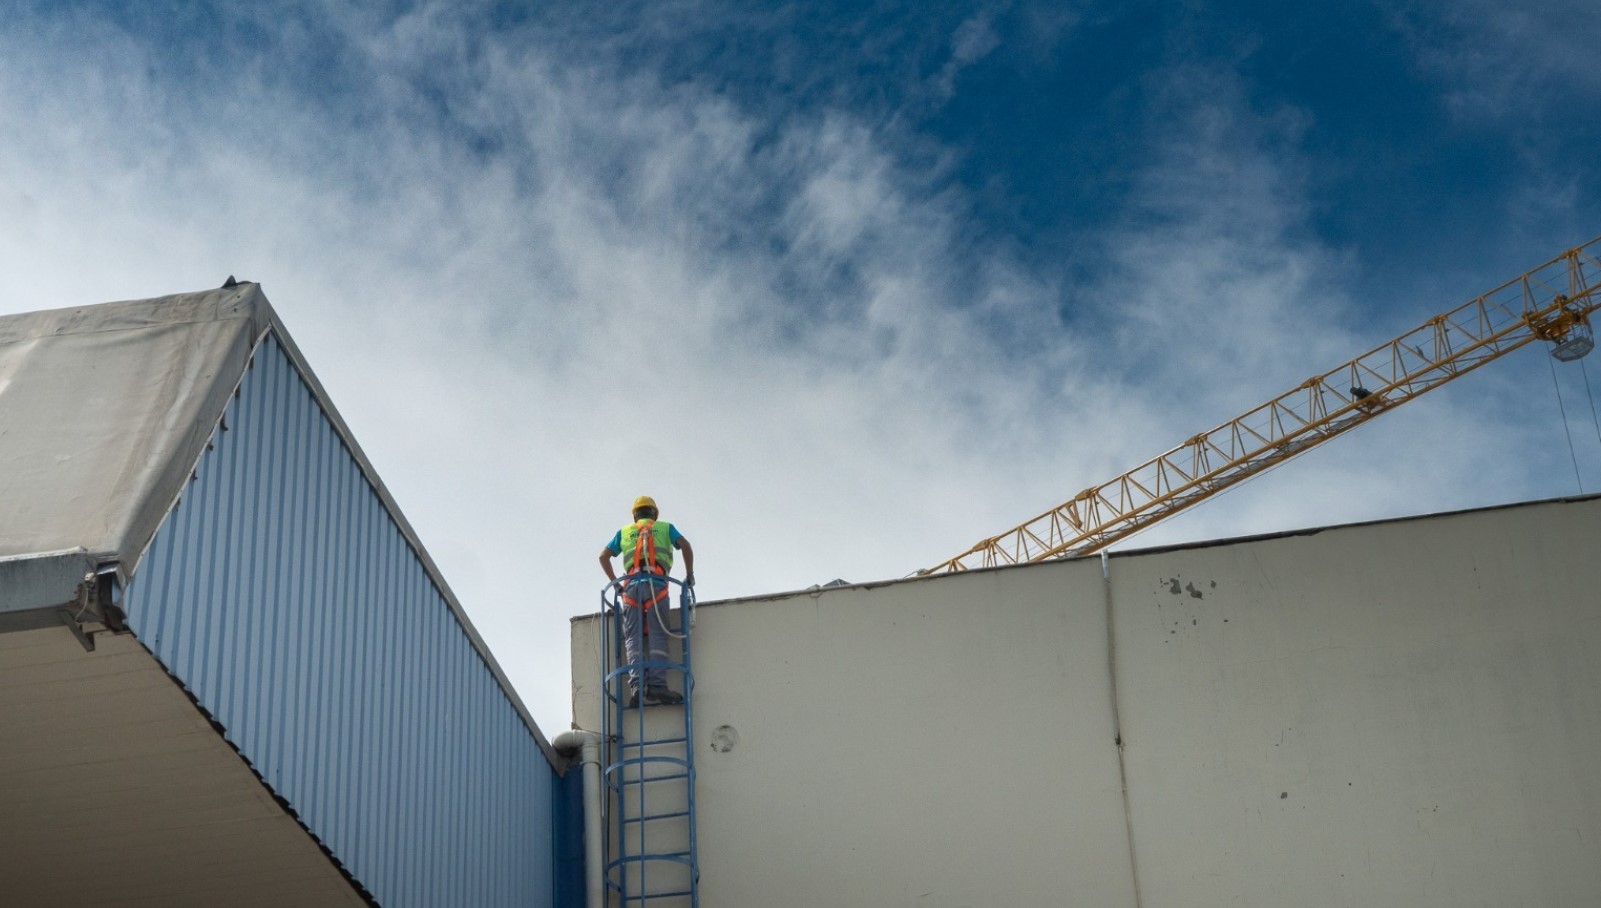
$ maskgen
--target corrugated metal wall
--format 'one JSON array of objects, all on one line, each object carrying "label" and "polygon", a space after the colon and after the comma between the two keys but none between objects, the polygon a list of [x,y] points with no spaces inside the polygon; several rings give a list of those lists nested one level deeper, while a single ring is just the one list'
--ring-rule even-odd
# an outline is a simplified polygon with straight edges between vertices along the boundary
[{"label": "corrugated metal wall", "polygon": [[126,596],[130,627],[224,728],[228,739],[379,903],[386,906],[552,905],[555,887],[553,818],[561,785],[541,748],[281,346],[271,335],[257,353],[189,487],[137,568]]}]

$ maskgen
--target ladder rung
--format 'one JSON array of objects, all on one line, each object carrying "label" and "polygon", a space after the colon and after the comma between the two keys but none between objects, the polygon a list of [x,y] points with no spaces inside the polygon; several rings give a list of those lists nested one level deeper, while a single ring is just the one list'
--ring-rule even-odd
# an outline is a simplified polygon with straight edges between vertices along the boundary
[{"label": "ladder rung", "polygon": [[638,901],[642,902],[649,899],[670,898],[681,898],[692,894],[690,890],[683,890],[669,892],[624,896],[624,902]]},{"label": "ladder rung", "polygon": [[[657,781],[684,781],[693,778],[687,774],[675,774],[677,775],[641,780],[630,780],[622,782],[606,782],[606,789],[615,794],[620,795],[625,793],[625,786],[643,785]],[[661,790],[666,790],[666,786],[662,786]]]},{"label": "ladder rung", "polygon": [[611,869],[626,863],[644,864],[650,861],[659,860],[671,860],[682,866],[691,866],[690,862],[677,859],[690,857],[690,851],[676,851],[674,852],[649,852],[637,854],[625,854],[613,860]]},{"label": "ladder rung", "polygon": [[690,773],[678,773],[668,775],[648,777],[644,779],[622,780],[617,784],[626,785],[633,785],[644,784],[652,782],[665,781],[690,778]]},{"label": "ladder rung", "polygon": [[675,738],[666,738],[640,742],[618,742],[618,747],[633,748],[640,748],[668,744],[687,744],[687,738],[681,737]]},{"label": "ladder rung", "polygon": [[690,813],[687,810],[668,813],[658,814],[632,818],[625,818],[620,821],[625,824],[630,823],[642,823],[657,820],[681,817],[687,817]]},{"label": "ladder rung", "polygon": [[694,869],[698,875],[698,868],[687,860],[691,852],[686,851],[677,851],[675,852],[652,852],[635,855],[626,855],[617,859],[614,863],[620,864],[624,862],[636,863],[641,865],[654,861],[669,860],[678,866]]}]

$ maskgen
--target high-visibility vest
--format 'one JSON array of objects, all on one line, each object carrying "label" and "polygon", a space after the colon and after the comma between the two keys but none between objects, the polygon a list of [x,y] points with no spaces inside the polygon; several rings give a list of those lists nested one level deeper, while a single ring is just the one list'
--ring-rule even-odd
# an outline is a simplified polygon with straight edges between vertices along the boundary
[{"label": "high-visibility vest", "polygon": [[671,542],[671,524],[665,521],[653,520],[645,518],[625,527],[620,530],[622,563],[629,574],[644,571],[664,574],[670,572],[673,562],[673,548]]}]

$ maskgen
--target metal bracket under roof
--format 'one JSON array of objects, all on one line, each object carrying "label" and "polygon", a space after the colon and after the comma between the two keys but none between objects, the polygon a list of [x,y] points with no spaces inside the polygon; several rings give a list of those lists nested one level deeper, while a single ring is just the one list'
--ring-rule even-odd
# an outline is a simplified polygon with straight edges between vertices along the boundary
[{"label": "metal bracket under roof", "polygon": [[103,568],[100,559],[81,548],[54,552],[0,557],[0,633],[64,625],[72,630],[86,650],[94,650],[92,636],[101,629],[89,629],[94,624],[110,630],[119,629],[121,622],[114,603],[116,574]]}]

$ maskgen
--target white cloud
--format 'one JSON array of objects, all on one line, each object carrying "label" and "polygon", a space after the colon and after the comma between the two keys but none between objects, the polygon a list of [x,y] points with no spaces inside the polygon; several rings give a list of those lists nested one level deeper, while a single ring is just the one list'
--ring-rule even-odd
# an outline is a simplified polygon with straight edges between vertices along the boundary
[{"label": "white cloud", "polygon": [[940,99],[948,99],[956,92],[956,80],[962,70],[982,60],[998,47],[1001,42],[992,25],[993,8],[984,8],[964,20],[956,29],[951,38],[950,56],[933,81],[934,92]]}]

